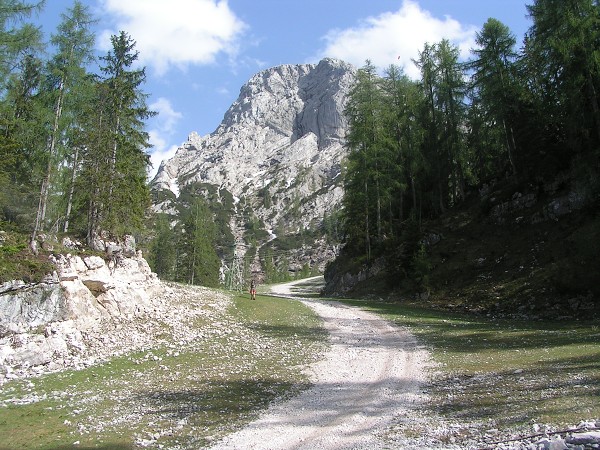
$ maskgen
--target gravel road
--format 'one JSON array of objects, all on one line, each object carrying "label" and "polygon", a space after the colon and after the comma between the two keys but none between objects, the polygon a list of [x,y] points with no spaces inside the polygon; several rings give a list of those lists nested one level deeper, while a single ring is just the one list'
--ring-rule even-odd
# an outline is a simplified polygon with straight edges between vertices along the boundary
[{"label": "gravel road", "polygon": [[426,369],[430,357],[409,332],[373,314],[335,302],[314,300],[293,295],[294,283],[275,286],[271,292],[278,295],[297,298],[310,307],[322,318],[330,336],[330,347],[322,360],[307,369],[313,386],[296,397],[272,406],[260,418],[215,445],[213,449],[355,449],[408,448],[395,440],[392,445],[388,432],[397,421],[415,414],[426,399],[420,389],[426,378]]}]

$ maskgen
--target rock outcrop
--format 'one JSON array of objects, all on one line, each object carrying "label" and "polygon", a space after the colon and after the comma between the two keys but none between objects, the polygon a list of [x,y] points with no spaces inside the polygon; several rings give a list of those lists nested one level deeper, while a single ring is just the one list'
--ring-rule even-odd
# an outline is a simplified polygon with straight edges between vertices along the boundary
[{"label": "rock outcrop", "polygon": [[[243,233],[250,214],[261,223],[263,235],[257,243],[259,247],[276,239],[308,231],[323,235],[323,218],[333,214],[339,207],[343,192],[340,177],[342,161],[346,153],[344,146],[347,124],[344,114],[345,102],[355,75],[355,69],[347,63],[325,58],[319,64],[285,65],[262,71],[251,78],[242,88],[236,102],[230,107],[218,129],[210,135],[201,137],[193,132],[172,158],[162,163],[151,187],[159,200],[154,206],[155,210],[177,215],[176,198],[185,187],[194,184],[210,185],[218,189],[220,197],[232,198],[230,229],[235,238],[235,255],[245,255],[250,239]],[[322,239],[317,245],[302,250],[301,246],[286,245],[286,250],[296,249],[287,255],[291,264],[313,263],[322,266],[337,253],[330,240]]]},{"label": "rock outcrop", "polygon": [[108,324],[116,320],[127,321],[153,307],[153,300],[164,288],[141,255],[137,253],[134,257],[124,257],[107,262],[99,256],[85,256],[59,255],[50,257],[57,270],[41,283],[31,284],[15,281],[0,285],[0,383],[8,379],[77,365],[87,345],[85,335],[92,332],[100,332]]}]

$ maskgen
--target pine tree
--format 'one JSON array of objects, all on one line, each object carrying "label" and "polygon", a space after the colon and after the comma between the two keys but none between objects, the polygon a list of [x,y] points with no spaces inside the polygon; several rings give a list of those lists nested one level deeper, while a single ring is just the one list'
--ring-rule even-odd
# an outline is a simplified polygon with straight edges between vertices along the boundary
[{"label": "pine tree", "polygon": [[[431,209],[436,209],[442,213],[445,209],[446,190],[444,181],[445,159],[440,157],[439,152],[442,147],[440,143],[440,113],[436,106],[437,87],[439,83],[439,75],[435,57],[435,45],[426,43],[424,48],[413,62],[420,70],[421,74],[420,87],[425,100],[419,112],[419,121],[424,129],[423,150],[424,157],[430,162],[431,179],[424,183],[431,185],[424,188],[431,194]],[[437,198],[433,197],[437,194]]]},{"label": "pine tree", "polygon": [[131,69],[138,57],[138,53],[135,49],[135,41],[123,31],[117,36],[111,36],[112,50],[100,60],[104,63],[100,67],[103,77],[96,83],[94,110],[89,111],[88,141],[82,162],[82,176],[86,182],[84,194],[87,207],[87,238],[90,243],[101,230],[118,235],[143,228],[144,215],[150,202],[149,190],[146,181],[146,170],[149,163],[149,157],[144,150],[150,146],[148,133],[144,129],[144,121],[156,114],[148,109],[146,102],[147,95],[140,90],[145,80],[145,69]]},{"label": "pine tree", "polygon": [[190,206],[183,221],[184,232],[180,246],[182,255],[181,262],[181,272],[179,276],[181,280],[193,285],[202,285],[211,287],[218,286],[219,279],[220,260],[215,250],[215,234],[216,230],[213,216],[204,197],[195,196]]},{"label": "pine tree", "polygon": [[[389,140],[390,151],[388,164],[391,172],[392,191],[390,208],[398,213],[390,212],[390,217],[392,222],[402,223],[408,215],[407,211],[417,210],[418,181],[425,169],[425,163],[421,150],[423,139],[423,128],[417,119],[417,112],[424,101],[416,83],[412,81],[396,66],[390,66],[386,71],[382,85],[384,93],[384,111],[386,123],[385,127]],[[392,236],[398,233],[397,227],[392,226],[390,231]],[[410,191],[410,201],[405,203],[405,198]]]},{"label": "pine tree", "polygon": [[[492,153],[492,158],[503,158],[507,160],[513,174],[518,173],[515,162],[516,142],[514,129],[515,117],[514,105],[516,96],[515,62],[517,57],[515,50],[516,40],[514,36],[506,26],[496,19],[490,18],[476,36],[476,43],[478,48],[472,50],[475,57],[467,66],[473,70],[472,78],[473,108],[471,113],[473,121],[480,120],[476,130],[489,136],[503,136],[502,143],[487,142],[487,152]],[[492,162],[493,166],[502,168],[502,162]],[[503,152],[498,152],[498,144],[502,144]],[[477,118],[472,114],[477,114],[478,110],[481,114]]]},{"label": "pine tree", "polygon": [[22,225],[29,225],[34,208],[34,194],[44,160],[43,149],[46,136],[44,99],[41,92],[42,70],[42,61],[33,54],[25,57],[19,64],[19,71],[11,75],[7,88],[6,96],[2,106],[2,129],[3,138],[0,144],[0,183],[2,183],[2,191],[6,193],[2,203],[4,216],[9,220],[18,222]]},{"label": "pine tree", "polygon": [[176,236],[174,231],[171,226],[168,214],[158,214],[155,221],[154,230],[156,235],[151,244],[148,260],[154,272],[163,280],[170,280],[174,279],[174,273],[176,261]]},{"label": "pine tree", "polygon": [[345,112],[349,122],[349,131],[347,135],[347,144],[349,152],[345,177],[345,188],[344,207],[347,232],[353,245],[364,248],[364,253],[368,261],[371,257],[372,243],[381,237],[381,216],[382,200],[381,177],[382,169],[379,155],[382,147],[381,122],[381,101],[375,67],[368,60],[366,65],[357,72],[356,85],[352,88]]},{"label": "pine tree", "polygon": [[[21,24],[23,20],[29,18],[34,12],[38,12],[43,8],[45,1],[40,1],[33,3],[28,3],[18,0],[0,0],[0,92],[3,94],[6,88],[6,83],[19,65],[25,56],[35,53],[42,49],[41,38],[41,34],[39,28],[27,23]],[[19,23],[20,27],[12,26]]]},{"label": "pine tree", "polygon": [[464,140],[463,125],[465,121],[465,105],[466,85],[463,66],[459,61],[459,54],[458,47],[451,45],[447,39],[443,39],[435,48],[434,52],[438,75],[436,89],[436,105],[440,113],[441,139],[440,143],[442,152],[439,156],[443,163],[441,183],[448,186],[448,193],[443,203],[454,205],[464,197],[464,193],[467,174],[466,168],[468,165]]},{"label": "pine tree", "polygon": [[39,171],[40,147],[44,141],[42,100],[40,96],[40,89],[42,78],[42,64],[41,55],[44,49],[40,29],[24,21],[42,8],[44,2],[28,3],[16,0],[0,0],[0,188],[0,219],[16,222],[22,225],[29,225],[34,202],[33,197]]},{"label": "pine tree", "polygon": [[35,223],[29,244],[35,253],[36,237],[38,232],[43,230],[47,211],[51,184],[56,182],[59,167],[64,165],[66,157],[65,151],[59,151],[60,141],[65,142],[67,128],[77,125],[74,119],[80,106],[78,102],[78,89],[84,81],[87,75],[85,65],[92,61],[92,50],[94,42],[94,38],[89,26],[93,23],[87,10],[81,3],[76,1],[73,6],[64,17],[58,28],[58,34],[53,35],[51,42],[57,47],[57,52],[48,65],[48,78],[49,84],[48,93],[51,94],[53,114],[46,152],[47,163],[41,186],[39,202]]}]

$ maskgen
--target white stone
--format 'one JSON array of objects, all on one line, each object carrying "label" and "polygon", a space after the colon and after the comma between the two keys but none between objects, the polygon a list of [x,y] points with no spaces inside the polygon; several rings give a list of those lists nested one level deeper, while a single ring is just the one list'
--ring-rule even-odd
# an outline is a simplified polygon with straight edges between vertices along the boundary
[{"label": "white stone", "polygon": [[[244,224],[241,220],[243,206],[250,205],[258,218],[264,222],[266,229],[276,230],[282,225],[291,230],[302,230],[317,227],[324,216],[338,210],[344,191],[338,186],[342,160],[346,154],[345,144],[346,120],[344,113],[345,102],[355,76],[355,68],[338,60],[325,59],[318,64],[284,65],[265,70],[252,77],[242,88],[238,98],[229,109],[219,127],[211,135],[201,136],[193,132],[170,160],[163,161],[152,184],[154,190],[168,190],[177,196],[185,183],[206,183],[226,190],[233,196],[236,212],[229,226],[238,244],[243,242]],[[315,246],[298,251],[307,261],[311,254],[323,254],[318,262],[323,266],[333,253],[324,239]],[[153,207],[157,211],[174,211],[173,206],[167,201]],[[234,253],[241,255],[247,249],[239,244]],[[272,239],[271,235],[265,238],[265,242]],[[271,202],[264,201],[267,195]]]}]

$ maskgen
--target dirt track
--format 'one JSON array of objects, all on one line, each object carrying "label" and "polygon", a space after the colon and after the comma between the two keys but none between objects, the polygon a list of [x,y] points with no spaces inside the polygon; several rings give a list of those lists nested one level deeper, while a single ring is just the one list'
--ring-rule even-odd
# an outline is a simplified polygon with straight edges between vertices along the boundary
[{"label": "dirt track", "polygon": [[[373,314],[335,302],[312,300],[303,297],[301,301],[308,305],[322,318],[329,333],[331,346],[323,360],[308,368],[313,387],[286,402],[273,406],[256,421],[212,447],[219,449],[375,449],[388,447],[387,432],[399,418],[412,415],[425,399],[420,390],[429,358],[428,353],[419,346],[411,334]],[[273,287],[272,293],[284,296],[291,296],[293,283]],[[397,448],[397,440],[393,446]]]}]

